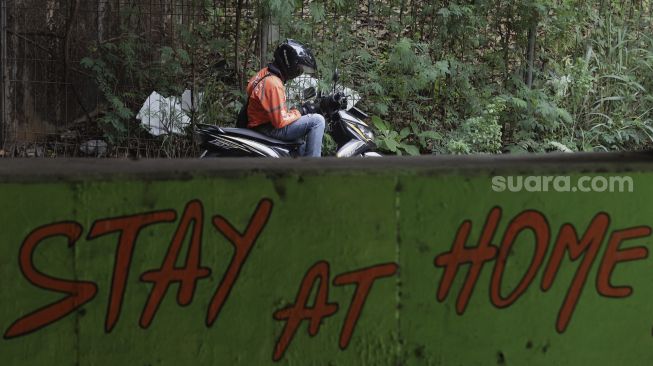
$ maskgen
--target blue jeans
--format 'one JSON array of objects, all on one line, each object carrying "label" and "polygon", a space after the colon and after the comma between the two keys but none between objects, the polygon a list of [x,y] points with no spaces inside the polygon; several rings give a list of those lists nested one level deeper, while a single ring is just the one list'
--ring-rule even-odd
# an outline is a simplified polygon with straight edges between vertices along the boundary
[{"label": "blue jeans", "polygon": [[256,131],[276,139],[284,141],[294,141],[305,137],[305,142],[300,148],[300,155],[306,157],[321,157],[322,142],[325,126],[325,120],[323,116],[319,114],[307,114],[297,120],[289,125],[279,129],[274,128],[271,124],[267,124],[257,127]]}]

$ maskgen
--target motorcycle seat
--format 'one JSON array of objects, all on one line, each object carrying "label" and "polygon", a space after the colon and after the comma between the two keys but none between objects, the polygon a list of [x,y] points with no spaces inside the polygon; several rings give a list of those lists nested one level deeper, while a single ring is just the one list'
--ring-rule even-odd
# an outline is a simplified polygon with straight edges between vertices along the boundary
[{"label": "motorcycle seat", "polygon": [[221,130],[228,135],[234,136],[238,136],[253,139],[273,145],[278,146],[298,146],[304,144],[304,140],[286,141],[278,140],[250,129],[236,128],[230,128],[222,127]]}]

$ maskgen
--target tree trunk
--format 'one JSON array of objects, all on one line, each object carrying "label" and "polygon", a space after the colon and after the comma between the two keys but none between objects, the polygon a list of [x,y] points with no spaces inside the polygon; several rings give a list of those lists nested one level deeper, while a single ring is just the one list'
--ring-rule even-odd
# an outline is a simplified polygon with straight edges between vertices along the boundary
[{"label": "tree trunk", "polygon": [[6,112],[9,105],[8,96],[9,95],[8,88],[8,77],[7,72],[8,68],[6,64],[7,56],[7,22],[6,11],[7,7],[6,0],[0,0],[0,79],[0,139],[0,147],[4,148],[5,136],[5,126],[8,124],[8,120]]},{"label": "tree trunk", "polygon": [[402,36],[403,32],[403,27],[404,29],[403,22],[403,17],[405,9],[405,0],[401,0],[400,6],[399,21],[399,30],[397,33],[397,40],[400,40]]},{"label": "tree trunk", "polygon": [[239,88],[241,91],[243,88],[243,76],[240,70],[239,50],[240,36],[240,31],[241,15],[243,4],[243,0],[238,0],[237,2],[235,31],[234,54],[234,70],[237,77],[238,78]]},{"label": "tree trunk", "polygon": [[268,46],[274,43],[278,43],[280,35],[279,34],[279,26],[275,23],[270,15],[264,14],[263,18],[261,22],[260,45],[259,49],[260,51],[259,58],[260,56],[261,68],[263,68],[269,62],[268,57]]},{"label": "tree trunk", "polygon": [[100,45],[106,37],[106,19],[109,14],[108,6],[109,7],[108,2],[102,1],[98,1],[97,6],[97,12],[98,10],[97,18],[98,16],[97,25],[97,40]]},{"label": "tree trunk", "polygon": [[504,87],[506,87],[510,78],[510,58],[509,49],[512,27],[512,8],[510,4],[507,17],[507,21],[505,25],[505,32],[503,35],[504,72]]},{"label": "tree trunk", "polygon": [[368,26],[371,27],[375,26],[374,25],[374,21],[372,7],[372,0],[368,0],[367,11]]},{"label": "tree trunk", "polygon": [[529,89],[532,89],[533,83],[533,78],[534,62],[536,46],[537,28],[537,17],[535,17],[530,28],[528,32],[528,46],[527,59],[528,67],[526,79],[526,83]]}]

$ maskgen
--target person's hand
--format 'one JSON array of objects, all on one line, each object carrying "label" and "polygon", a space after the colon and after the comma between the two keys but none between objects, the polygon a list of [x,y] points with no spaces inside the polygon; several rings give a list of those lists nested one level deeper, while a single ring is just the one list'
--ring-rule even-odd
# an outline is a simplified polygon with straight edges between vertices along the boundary
[{"label": "person's hand", "polygon": [[320,112],[320,107],[317,103],[307,102],[300,108],[300,112],[302,116],[309,114],[321,113]]}]

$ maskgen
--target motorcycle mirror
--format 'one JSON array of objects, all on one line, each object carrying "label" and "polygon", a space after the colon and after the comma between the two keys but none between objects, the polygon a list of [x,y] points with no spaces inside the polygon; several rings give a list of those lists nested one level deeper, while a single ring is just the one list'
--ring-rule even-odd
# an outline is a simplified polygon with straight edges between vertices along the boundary
[{"label": "motorcycle mirror", "polygon": [[337,83],[339,79],[340,76],[339,73],[337,66],[334,71],[332,79],[333,79],[333,92],[335,95]]},{"label": "motorcycle mirror", "polygon": [[333,74],[333,77],[332,78],[334,83],[337,83],[339,81],[339,77],[340,77],[338,68],[336,68]]},{"label": "motorcycle mirror", "polygon": [[315,87],[311,87],[304,89],[302,95],[304,100],[310,99],[316,96],[317,94]]}]

